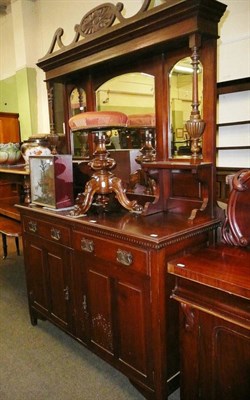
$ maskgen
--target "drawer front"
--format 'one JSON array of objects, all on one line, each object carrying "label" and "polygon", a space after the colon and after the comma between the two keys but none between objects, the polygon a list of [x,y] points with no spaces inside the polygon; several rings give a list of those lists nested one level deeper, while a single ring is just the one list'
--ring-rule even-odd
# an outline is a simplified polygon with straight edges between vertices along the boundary
[{"label": "drawer front", "polygon": [[102,239],[82,232],[77,231],[73,231],[73,235],[72,238],[74,245],[75,250],[91,254],[94,256],[110,262],[115,263],[120,266],[123,266],[140,272],[147,273],[148,271],[147,255],[147,251],[143,250],[127,245],[117,242],[106,239]]},{"label": "drawer front", "polygon": [[70,246],[70,229],[67,227],[39,220],[35,218],[23,216],[23,228],[26,233],[34,234],[48,240],[51,240],[57,243],[62,244],[66,246]]}]

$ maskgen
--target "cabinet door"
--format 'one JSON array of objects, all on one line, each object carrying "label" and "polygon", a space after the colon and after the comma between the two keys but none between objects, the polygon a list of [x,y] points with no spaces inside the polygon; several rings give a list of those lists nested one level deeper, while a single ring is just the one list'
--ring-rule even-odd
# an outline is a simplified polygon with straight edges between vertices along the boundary
[{"label": "cabinet door", "polygon": [[91,344],[102,352],[113,354],[113,341],[111,323],[111,292],[109,276],[95,268],[93,258],[77,252],[74,257],[74,281],[76,309],[76,336],[82,341],[90,346]]},{"label": "cabinet door", "polygon": [[210,316],[205,313],[200,312],[199,318],[201,330],[200,335],[200,366],[201,376],[200,385],[201,399],[224,400],[246,400],[250,399],[250,330],[233,323],[225,321],[217,317]]},{"label": "cabinet door", "polygon": [[77,336],[88,344],[91,349],[125,373],[138,379],[151,382],[152,375],[150,345],[151,338],[150,331],[150,300],[149,277],[145,275],[118,266],[114,263],[107,262],[91,255],[76,252],[74,266],[75,274],[74,279],[77,289],[76,324]]},{"label": "cabinet door", "polygon": [[28,292],[31,310],[31,318],[36,315],[36,311],[43,316],[52,320],[63,329],[68,330],[71,323],[70,302],[70,276],[71,272],[70,251],[64,247],[39,238],[26,235],[25,239],[26,267]]},{"label": "cabinet door", "polygon": [[150,375],[150,361],[152,358],[149,349],[149,343],[151,342],[150,323],[150,293],[148,277],[143,277],[131,274],[130,276],[120,275],[115,282],[115,324],[119,340],[117,348],[119,361],[125,369],[130,368],[139,375],[146,376]]},{"label": "cabinet door", "polygon": [[181,349],[182,367],[181,398],[189,400],[197,399],[204,400],[248,400],[250,397],[250,331],[236,324],[229,322],[196,309],[192,309],[190,315],[191,326],[188,322],[185,315],[181,312]]}]

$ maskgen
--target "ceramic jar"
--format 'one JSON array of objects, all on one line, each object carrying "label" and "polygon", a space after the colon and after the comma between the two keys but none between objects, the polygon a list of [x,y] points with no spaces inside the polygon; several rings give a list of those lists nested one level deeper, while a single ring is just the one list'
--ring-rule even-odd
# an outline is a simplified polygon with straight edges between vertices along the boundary
[{"label": "ceramic jar", "polygon": [[51,150],[49,148],[49,142],[46,137],[42,138],[36,137],[30,137],[29,139],[24,141],[21,146],[21,151],[23,158],[24,158],[26,167],[29,167],[29,157],[32,156],[47,156],[51,154]]},{"label": "ceramic jar", "polygon": [[0,144],[0,165],[13,165],[17,164],[21,157],[21,154],[20,147],[19,143],[7,143],[5,144]]}]

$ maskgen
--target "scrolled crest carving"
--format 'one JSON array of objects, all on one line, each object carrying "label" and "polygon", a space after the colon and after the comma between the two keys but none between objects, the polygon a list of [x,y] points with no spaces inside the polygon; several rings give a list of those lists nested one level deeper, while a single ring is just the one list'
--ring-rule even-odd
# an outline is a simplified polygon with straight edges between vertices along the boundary
[{"label": "scrolled crest carving", "polygon": [[[111,3],[105,3],[94,8],[84,15],[80,23],[80,24],[75,25],[74,29],[75,31],[75,36],[73,40],[69,45],[65,46],[62,41],[62,37],[65,31],[61,28],[58,28],[55,33],[51,44],[49,49],[46,55],[52,54],[55,49],[56,44],[60,49],[65,49],[71,46],[79,41],[80,37],[85,38],[98,32],[104,31],[106,29],[112,26],[117,19],[121,23],[129,19],[125,19],[122,13],[124,7],[124,3],[119,2],[115,5]],[[150,2],[152,0],[144,0],[144,1],[140,9],[136,15],[145,11],[149,8]]]},{"label": "scrolled crest carving", "polygon": [[81,21],[80,24],[75,26],[75,32],[82,36],[90,35],[97,32],[109,27],[112,26],[116,18],[120,21],[125,20],[121,13],[125,5],[119,2],[116,6],[110,3],[106,3],[93,9],[84,16]]}]

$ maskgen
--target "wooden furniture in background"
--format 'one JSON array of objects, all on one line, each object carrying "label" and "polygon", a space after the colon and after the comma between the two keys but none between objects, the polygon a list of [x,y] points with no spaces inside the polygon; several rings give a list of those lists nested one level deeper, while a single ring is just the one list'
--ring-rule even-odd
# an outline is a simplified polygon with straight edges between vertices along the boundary
[{"label": "wooden furniture in background", "polygon": [[[14,204],[21,201],[22,194],[21,193],[21,187],[24,175],[26,175],[21,166],[17,168],[12,165],[10,166],[0,165],[0,215],[16,220],[20,220],[20,216],[18,210],[14,206]],[[20,143],[20,135],[19,114],[13,113],[0,112],[0,143]],[[9,221],[7,218],[6,222],[8,225]],[[13,222],[13,228],[15,232],[14,226],[15,222]],[[3,223],[3,217],[2,219],[2,225]]]},{"label": "wooden furniture in background", "polygon": [[29,171],[25,167],[17,166],[19,167],[9,166],[1,166],[0,171],[0,234],[2,235],[3,253],[3,258],[7,258],[7,238],[15,238],[16,247],[18,256],[20,254],[19,247],[19,239],[22,235],[20,220],[20,214],[15,204],[20,203],[29,202]]},{"label": "wooden furniture in background", "polygon": [[229,198],[227,218],[222,229],[222,237],[227,244],[212,246],[184,257],[180,257],[168,263],[168,272],[175,277],[175,286],[172,292],[172,297],[180,303],[180,344],[181,366],[181,399],[190,400],[196,399],[207,400],[247,400],[250,396],[250,383],[249,379],[250,365],[250,312],[249,308],[250,300],[250,216],[249,212],[250,190],[250,170],[241,170],[234,178],[232,183],[233,187]]},{"label": "wooden furniture in background", "polygon": [[22,231],[20,222],[13,219],[0,216],[0,234],[2,235],[3,253],[3,259],[7,258],[8,252],[7,239],[10,238],[15,238],[16,249],[17,251],[17,255],[20,255],[19,244],[19,239],[22,235]]},{"label": "wooden furniture in background", "polygon": [[8,217],[20,221],[20,217],[19,212],[14,205],[17,203],[29,203],[30,199],[29,186],[29,171],[23,166],[14,167],[14,166],[9,167],[7,166],[1,166],[0,169],[0,215]]},{"label": "wooden furniture in background", "polygon": [[15,113],[12,113],[0,112],[0,143],[10,143],[8,142],[16,143],[20,143],[20,131],[19,118],[19,114]]},{"label": "wooden furniture in background", "polygon": [[248,400],[250,395],[250,383],[249,379],[250,363],[250,316],[249,312],[250,292],[249,266],[250,250],[235,248],[225,245],[207,248],[192,255],[178,258],[168,263],[168,272],[175,277],[175,287],[172,297],[180,303],[180,344],[181,366],[181,399],[186,400],[200,399],[205,400]]},{"label": "wooden furniture in background", "polygon": [[227,203],[231,189],[230,185],[228,183],[228,177],[232,176],[233,175],[240,170],[238,169],[240,168],[226,167],[217,167],[216,170],[216,188],[217,200],[222,202]]}]

